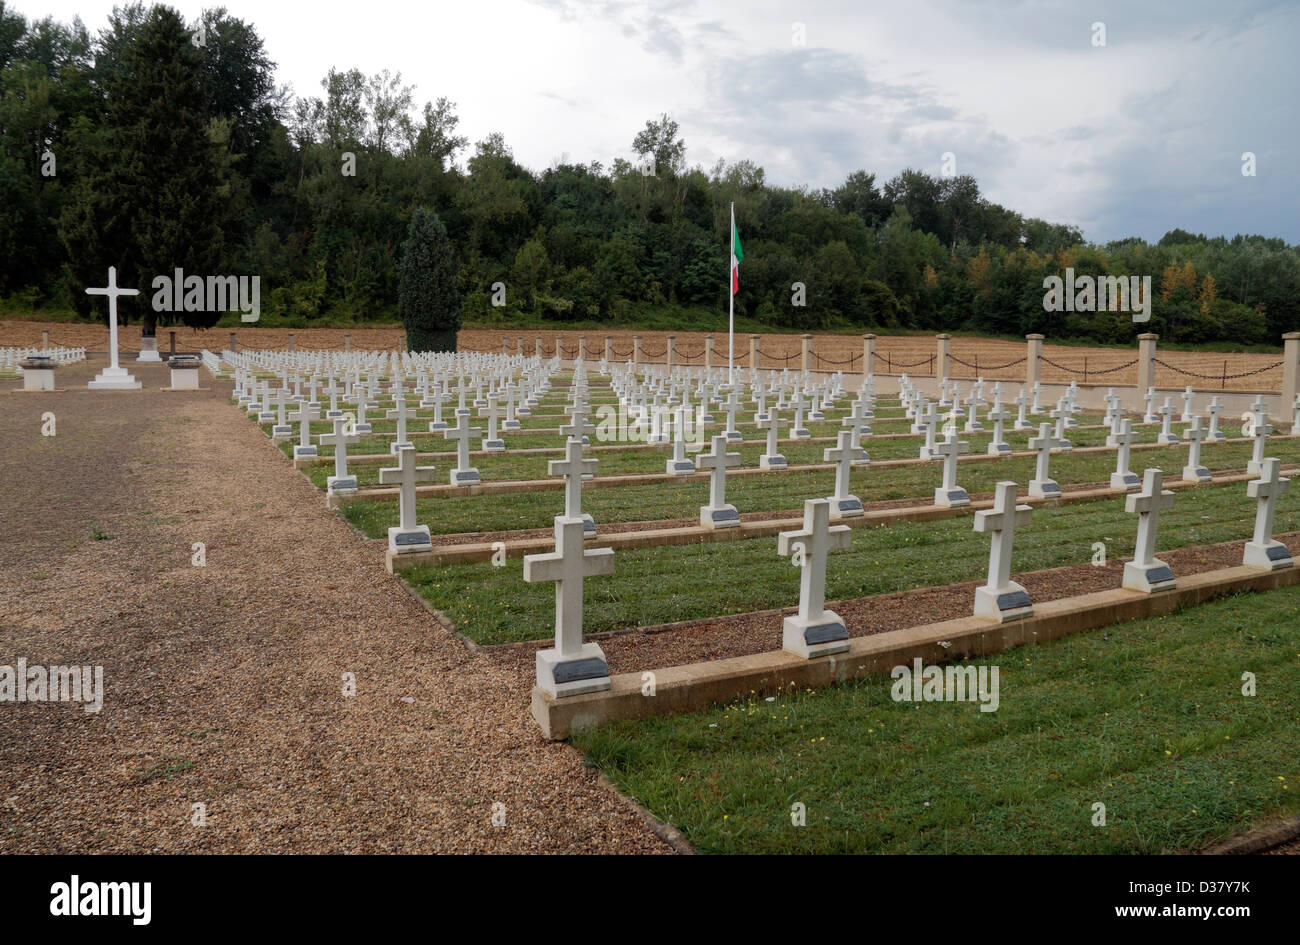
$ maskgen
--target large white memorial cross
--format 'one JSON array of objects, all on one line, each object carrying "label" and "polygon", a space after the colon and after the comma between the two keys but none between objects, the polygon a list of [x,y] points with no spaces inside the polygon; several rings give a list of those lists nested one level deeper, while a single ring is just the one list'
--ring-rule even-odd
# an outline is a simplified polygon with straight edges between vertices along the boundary
[{"label": "large white memorial cross", "polygon": [[1248,483],[1248,496],[1258,500],[1253,539],[1245,544],[1243,565],[1268,570],[1276,570],[1292,567],[1293,561],[1290,552],[1284,544],[1272,538],[1272,534],[1277,498],[1289,490],[1291,483],[1290,479],[1280,477],[1280,461],[1275,458],[1264,458],[1259,478]]},{"label": "large white memorial cross", "polygon": [[553,460],[548,462],[548,475],[565,477],[565,506],[564,517],[580,519],[583,523],[585,538],[593,538],[597,535],[593,517],[581,511],[581,486],[584,476],[595,476],[599,460],[583,458],[583,443],[578,437],[569,436],[566,442],[566,458],[562,460]]},{"label": "large white memorial cross", "polygon": [[739,526],[740,522],[738,513],[735,507],[726,503],[725,496],[726,468],[741,465],[741,454],[726,452],[727,438],[724,433],[712,437],[712,447],[710,453],[701,453],[696,456],[695,463],[697,469],[710,469],[710,491],[709,504],[700,508],[700,522],[702,526],[714,529]]},{"label": "large white memorial cross", "polygon": [[389,550],[394,553],[404,553],[431,550],[432,546],[428,526],[416,524],[416,483],[433,481],[434,466],[418,466],[416,448],[410,444],[405,444],[397,452],[398,467],[383,467],[379,471],[379,482],[384,485],[399,484],[399,525],[388,529]]},{"label": "large white memorial cross", "polygon": [[1135,550],[1134,560],[1125,564],[1122,583],[1124,588],[1147,593],[1175,588],[1176,580],[1168,565],[1154,556],[1160,512],[1173,507],[1175,497],[1174,492],[1162,489],[1163,475],[1161,469],[1145,469],[1142,491],[1126,497],[1126,512],[1140,514]]},{"label": "large white memorial cross", "polygon": [[138,289],[127,289],[118,287],[116,283],[116,267],[108,267],[108,285],[103,288],[88,288],[84,291],[89,295],[102,295],[108,298],[109,324],[109,347],[110,365],[87,384],[90,389],[141,389],[141,382],[137,380],[125,369],[119,366],[117,307],[118,296],[132,296],[140,294]]},{"label": "large white memorial cross", "polygon": [[778,537],[778,554],[791,557],[801,569],[799,612],[795,615],[785,618],[783,624],[783,649],[808,658],[846,651],[849,647],[847,630],[843,620],[836,614],[824,608],[827,558],[830,552],[847,548],[851,539],[849,525],[829,525],[829,503],[824,499],[810,499],[805,502],[803,526],[802,530],[779,532]]},{"label": "large white memorial cross", "polygon": [[974,608],[974,615],[1001,622],[1032,614],[1032,605],[1025,587],[1009,580],[1015,532],[1018,527],[1028,525],[1032,516],[1032,507],[1016,503],[1017,484],[1012,481],[1000,481],[995,485],[994,509],[975,512],[974,531],[991,533],[990,559],[987,585],[976,588]]},{"label": "large white memorial cross", "polygon": [[607,548],[583,550],[583,524],[580,519],[557,515],[554,520],[556,552],[524,556],[523,579],[530,583],[545,581],[555,581],[555,646],[536,653],[536,679],[538,688],[553,698],[609,689],[611,682],[604,654],[597,643],[583,643],[583,582],[585,578],[614,574],[614,550]]}]

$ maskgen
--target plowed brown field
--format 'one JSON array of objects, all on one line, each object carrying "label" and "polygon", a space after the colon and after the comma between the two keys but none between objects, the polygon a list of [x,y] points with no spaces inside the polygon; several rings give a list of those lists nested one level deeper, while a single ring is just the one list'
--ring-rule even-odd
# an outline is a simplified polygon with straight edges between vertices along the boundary
[{"label": "plowed brown field", "polygon": [[[539,330],[464,329],[459,335],[460,350],[500,352],[507,340],[512,353],[520,336],[526,353],[534,352],[536,338],[542,337],[544,354],[552,355],[558,338],[566,355],[576,354],[579,336],[587,335],[589,356],[598,358],[604,353],[604,339],[609,336],[613,353],[619,359],[631,358],[635,336],[641,337],[645,362],[664,362],[668,335],[675,334],[679,364],[703,364],[707,333],[615,330],[590,332]],[[1282,381],[1281,355],[1164,351],[1157,354],[1156,386],[1238,390],[1278,390]],[[1043,345],[1042,379],[1046,382],[1070,381],[1127,387],[1136,384],[1136,350]],[[951,339],[951,377],[1022,381],[1025,376],[1025,342],[959,337]],[[62,323],[12,319],[0,321],[0,346],[39,345],[42,329],[49,329],[51,344],[107,350],[107,327],[94,323]],[[937,344],[933,335],[878,336],[876,373],[932,375]],[[342,350],[346,333],[353,349],[400,350],[405,332],[395,327],[292,330],[296,349]],[[863,348],[862,335],[814,334],[812,368],[861,373]],[[793,334],[760,334],[759,368],[800,367],[801,337]],[[287,349],[290,329],[247,326],[235,329],[240,348]],[[221,327],[204,332],[180,327],[175,331],[178,351],[219,350],[227,345],[230,331]],[[139,325],[120,328],[121,350],[131,352],[139,350]],[[749,367],[749,334],[736,334],[736,365]],[[715,334],[715,365],[726,362],[726,334]],[[165,353],[169,346],[168,329],[160,329],[159,348]]]}]

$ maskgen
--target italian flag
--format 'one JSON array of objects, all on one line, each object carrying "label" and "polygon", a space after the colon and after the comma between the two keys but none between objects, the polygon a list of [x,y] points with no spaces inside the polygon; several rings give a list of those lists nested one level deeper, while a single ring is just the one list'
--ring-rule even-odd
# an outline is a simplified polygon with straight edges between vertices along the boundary
[{"label": "italian flag", "polygon": [[737,293],[739,288],[738,277],[738,266],[744,257],[734,217],[734,204],[732,210],[732,241],[731,264],[731,292],[733,296]]}]

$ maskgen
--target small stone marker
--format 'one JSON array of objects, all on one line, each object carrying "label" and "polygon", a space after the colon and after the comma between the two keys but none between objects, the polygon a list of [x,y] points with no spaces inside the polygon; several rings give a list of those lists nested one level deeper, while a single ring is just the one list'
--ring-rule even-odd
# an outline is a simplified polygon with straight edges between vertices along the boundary
[{"label": "small stone marker", "polygon": [[1253,539],[1245,544],[1243,565],[1271,571],[1289,568],[1294,564],[1291,555],[1285,544],[1273,539],[1272,534],[1277,498],[1289,491],[1291,479],[1280,477],[1280,461],[1275,458],[1265,458],[1262,463],[1261,478],[1248,483],[1248,496],[1258,500]]},{"label": "small stone marker", "polygon": [[1160,511],[1174,507],[1174,492],[1162,489],[1163,473],[1159,468],[1145,469],[1142,491],[1126,497],[1126,512],[1140,514],[1134,560],[1125,564],[1122,584],[1124,588],[1146,593],[1172,589],[1176,586],[1175,577],[1168,565],[1154,556]]},{"label": "small stone marker", "polygon": [[965,441],[958,441],[955,431],[947,436],[941,444],[935,446],[932,451],[932,458],[941,459],[943,463],[942,484],[935,491],[935,505],[947,507],[962,507],[970,504],[969,494],[955,482],[959,454],[969,452],[969,444]]},{"label": "small stone marker", "polygon": [[994,509],[975,512],[974,531],[991,533],[990,559],[987,584],[975,589],[974,616],[1003,622],[1032,614],[1031,600],[1024,587],[1010,580],[1010,572],[1015,532],[1018,527],[1028,525],[1032,517],[1032,507],[1016,503],[1017,484],[1012,481],[999,481],[995,487]]},{"label": "small stone marker", "polygon": [[580,519],[556,516],[554,520],[556,552],[524,556],[523,580],[530,583],[545,581],[555,581],[555,646],[536,653],[536,681],[539,688],[553,699],[609,689],[612,684],[604,654],[597,643],[583,643],[583,582],[585,578],[614,574],[614,550],[607,548],[583,549],[583,524]]},{"label": "small stone marker", "polygon": [[824,499],[810,499],[805,501],[803,529],[778,533],[778,553],[783,556],[802,555],[799,610],[797,615],[783,618],[783,649],[809,659],[846,651],[849,647],[847,630],[843,620],[836,614],[824,609],[827,558],[830,552],[848,548],[851,540],[849,525],[829,525],[829,503]]},{"label": "small stone marker", "polygon": [[457,426],[443,431],[444,439],[456,440],[457,454],[457,465],[449,472],[450,485],[463,485],[481,482],[478,470],[470,465],[469,452],[469,440],[481,433],[481,428],[469,427],[469,413],[457,410]]},{"label": "small stone marker", "polygon": [[553,460],[548,462],[548,474],[552,476],[563,476],[565,480],[565,506],[564,517],[579,519],[583,522],[584,537],[588,539],[596,537],[596,527],[592,516],[581,511],[581,485],[584,477],[595,476],[599,460],[583,458],[583,445],[581,439],[571,436],[566,439],[566,458],[562,460]]},{"label": "small stone marker", "polygon": [[724,433],[712,437],[711,452],[698,454],[695,459],[697,469],[710,469],[710,493],[709,504],[700,507],[700,522],[702,526],[715,529],[739,526],[740,520],[736,508],[726,503],[725,496],[726,468],[741,465],[740,453],[726,453],[727,437]]},{"label": "small stone marker", "polygon": [[23,390],[46,391],[51,391],[55,390],[54,376],[59,364],[54,357],[43,355],[30,355],[19,362],[23,377]]},{"label": "small stone marker", "polygon": [[199,369],[202,363],[201,359],[195,355],[172,355],[168,360],[172,390],[199,390]]},{"label": "small stone marker", "polygon": [[842,430],[838,434],[838,447],[823,449],[823,461],[836,463],[834,494],[828,499],[831,519],[858,517],[865,514],[860,499],[849,493],[851,468],[858,458],[866,458],[860,449],[856,450],[851,446],[851,432]]},{"label": "small stone marker", "polygon": [[1202,465],[1200,460],[1202,441],[1206,432],[1202,429],[1202,418],[1198,415],[1193,415],[1191,419],[1191,426],[1183,433],[1184,437],[1189,443],[1189,450],[1187,462],[1182,471],[1181,478],[1186,481],[1201,483],[1210,482],[1212,478],[1210,471]]},{"label": "small stone marker", "polygon": [[1037,451],[1035,478],[1030,481],[1028,491],[1030,496],[1038,498],[1058,498],[1061,494],[1060,486],[1050,477],[1050,454],[1052,449],[1060,444],[1060,440],[1052,434],[1052,425],[1048,423],[1041,423],[1038,437],[1030,437],[1028,443],[1029,449]]},{"label": "small stone marker", "polygon": [[384,485],[399,484],[399,525],[388,529],[389,550],[396,554],[432,550],[429,526],[416,524],[416,486],[418,482],[433,482],[434,466],[418,466],[416,448],[407,443],[397,452],[398,466],[379,469],[379,482]]},{"label": "small stone marker", "polygon": [[334,446],[335,475],[327,477],[327,492],[331,494],[349,494],[357,492],[357,479],[347,473],[347,445],[359,442],[359,437],[354,433],[347,433],[346,428],[347,421],[340,416],[333,419],[334,429],[333,434],[320,434],[317,440],[324,445]]}]

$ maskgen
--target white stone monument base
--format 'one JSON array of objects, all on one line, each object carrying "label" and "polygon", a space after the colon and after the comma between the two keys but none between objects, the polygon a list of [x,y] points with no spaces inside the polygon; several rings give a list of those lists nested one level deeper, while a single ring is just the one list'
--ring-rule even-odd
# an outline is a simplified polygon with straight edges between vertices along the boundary
[{"label": "white stone monument base", "polygon": [[984,585],[975,589],[974,615],[981,618],[1004,622],[1029,616],[1033,611],[1032,602],[1024,587],[1014,582],[1008,582],[1007,586],[1000,588],[992,588]]},{"label": "white stone monument base", "polygon": [[199,370],[197,365],[192,368],[170,368],[171,386],[172,390],[199,390]]},{"label": "white stone monument base", "polygon": [[590,514],[582,514],[578,516],[583,522],[583,534],[584,540],[590,540],[597,537],[597,532],[594,520]]},{"label": "white stone monument base", "polygon": [[652,445],[667,445],[671,442],[668,434],[662,433],[657,434],[651,433],[646,435],[646,443]]},{"label": "white stone monument base", "polygon": [[499,439],[485,439],[481,441],[481,450],[491,452],[501,452],[505,450],[505,445],[503,440]]},{"label": "white stone monument base", "polygon": [[724,434],[728,442],[741,442],[743,439],[743,434],[738,431],[726,431]]},{"label": "white stone monument base", "polygon": [[1193,481],[1199,483],[1207,483],[1212,480],[1212,476],[1210,472],[1207,468],[1200,466],[1193,467],[1189,465],[1184,467],[1181,474],[1182,481]]},{"label": "white stone monument base", "polygon": [[158,353],[156,337],[141,337],[141,349],[136,359],[141,362],[161,362],[161,358]]},{"label": "white stone monument base", "polygon": [[811,437],[810,431],[806,428],[802,427],[795,427],[788,432],[791,439],[805,439]]},{"label": "white stone monument base", "polygon": [[303,446],[299,445],[295,445],[293,452],[293,459],[308,458],[314,458],[318,456],[318,451],[316,445]]},{"label": "white stone monument base", "polygon": [[277,419],[277,415],[275,411],[259,410],[257,416],[258,423],[269,422],[273,422]]},{"label": "white stone monument base", "polygon": [[1246,469],[1248,474],[1252,476],[1260,476],[1262,473],[1262,462],[1253,459],[1248,462]]},{"label": "white stone monument base", "polygon": [[1285,569],[1293,566],[1293,560],[1287,547],[1282,543],[1274,540],[1264,544],[1258,544],[1252,541],[1246,543],[1243,560],[1243,565],[1268,571]]},{"label": "white stone monument base", "polygon": [[141,382],[137,380],[125,369],[120,367],[115,368],[107,367],[88,383],[88,388],[99,390],[138,390],[142,387]]},{"label": "white stone monument base", "polygon": [[1141,483],[1138,476],[1130,471],[1125,473],[1115,472],[1111,473],[1109,483],[1111,489],[1120,489],[1126,491],[1130,491],[1140,489]]},{"label": "white stone monument base", "polygon": [[271,435],[274,442],[281,442],[290,438],[293,436],[293,428],[289,425],[277,425],[272,426]]},{"label": "white stone monument base", "polygon": [[1180,438],[1174,433],[1166,434],[1162,433],[1157,435],[1156,442],[1167,445],[1176,445],[1181,442]]},{"label": "white stone monument base", "polygon": [[359,435],[368,435],[372,433],[373,429],[371,423],[359,423],[354,425],[352,433],[353,432]]},{"label": "white stone monument base", "polygon": [[849,647],[848,634],[843,620],[832,611],[825,611],[815,621],[807,621],[797,615],[783,618],[783,650],[809,659],[847,651]]},{"label": "white stone monument base", "polygon": [[1050,499],[1051,498],[1059,498],[1061,495],[1061,490],[1058,483],[1052,479],[1043,480],[1031,479],[1028,486],[1028,494],[1030,497]]},{"label": "white stone monument base", "polygon": [[470,485],[479,483],[481,480],[478,470],[472,467],[465,469],[451,469],[449,476],[449,481],[451,485]]},{"label": "white stone monument base", "polygon": [[1004,442],[991,442],[987,449],[987,455],[1002,455],[1012,452],[1010,445]]},{"label": "white stone monument base", "polygon": [[23,390],[36,391],[51,391],[55,390],[54,370],[50,368],[25,368],[21,371],[23,375]]},{"label": "white stone monument base", "polygon": [[713,529],[718,529],[730,527],[736,527],[740,525],[740,520],[738,512],[734,506],[729,504],[720,507],[710,506],[701,506],[699,519],[701,526]]},{"label": "white stone monument base", "polygon": [[391,553],[398,554],[432,550],[432,546],[429,528],[425,525],[417,525],[414,529],[404,530],[399,527],[389,527],[388,532],[388,546]]},{"label": "white stone monument base", "polygon": [[612,689],[612,683],[603,651],[598,644],[590,642],[582,645],[577,653],[564,656],[555,648],[538,651],[536,655],[536,678],[538,687],[553,698],[559,698]]},{"label": "white stone monument base", "polygon": [[1023,423],[1018,420],[1013,423],[1013,431],[1033,431],[1035,428],[1033,424],[1027,421],[1023,422]]},{"label": "white stone monument base", "polygon": [[766,470],[786,470],[787,464],[785,457],[780,454],[769,455],[764,454],[760,456],[759,467]]},{"label": "white stone monument base", "polygon": [[934,494],[934,505],[948,507],[963,507],[969,505],[970,501],[968,493],[961,486],[948,489],[937,487]]},{"label": "white stone monument base", "polygon": [[1168,565],[1158,559],[1153,559],[1149,565],[1142,566],[1134,562],[1127,562],[1124,567],[1122,583],[1123,588],[1145,593],[1150,593],[1174,589],[1176,585],[1175,577]]},{"label": "white stone monument base", "polygon": [[335,495],[342,495],[355,494],[358,489],[357,479],[353,476],[337,477],[339,476],[329,476],[327,479],[327,493]]},{"label": "white stone monument base", "polygon": [[[504,420],[502,423],[502,429],[506,431],[518,431],[522,429],[521,423],[516,419],[514,420]],[[431,430],[434,428],[432,422],[430,425]]]},{"label": "white stone monument base", "polygon": [[669,459],[666,463],[666,475],[689,475],[696,471],[693,463],[689,460],[679,460]]},{"label": "white stone monument base", "polygon": [[830,519],[833,521],[838,519],[851,518],[863,516],[865,512],[860,501],[856,496],[849,495],[842,498],[828,497]]}]

